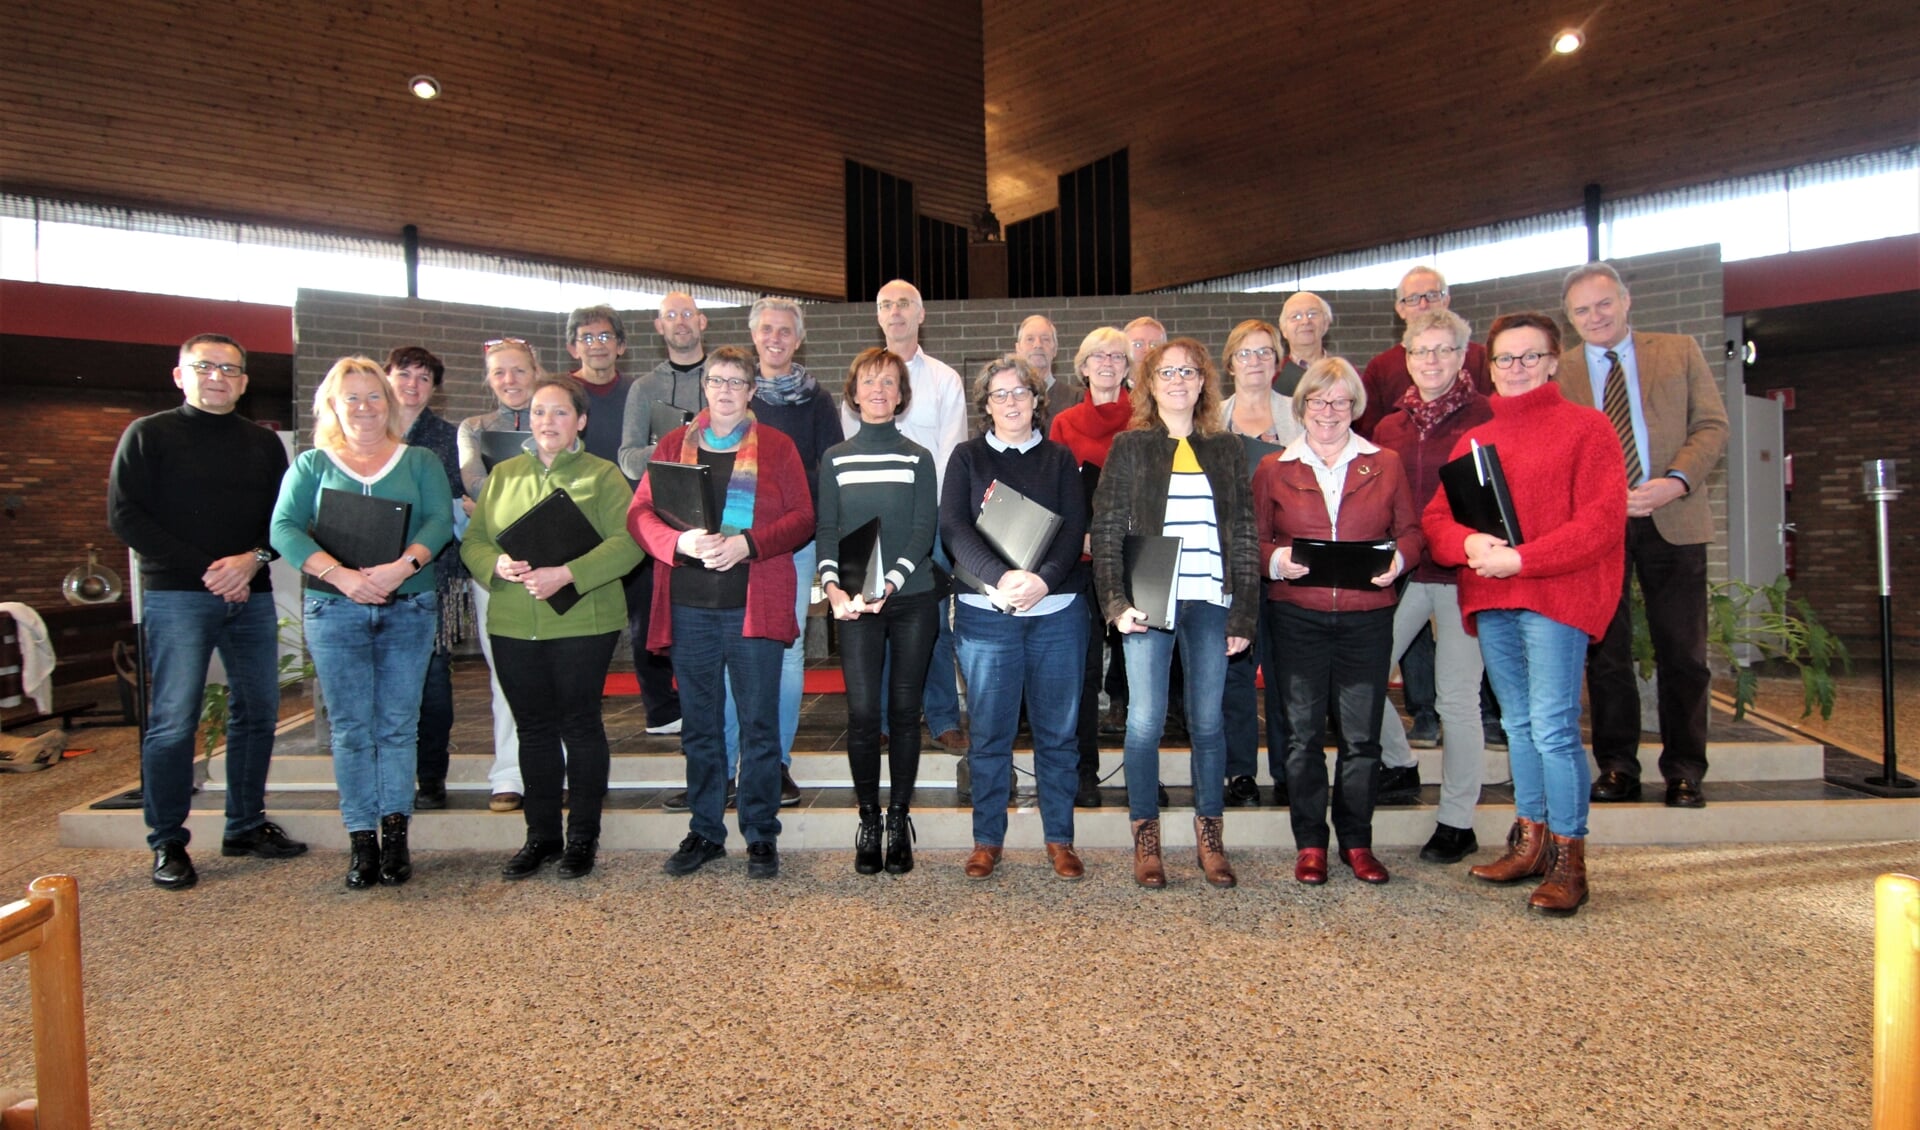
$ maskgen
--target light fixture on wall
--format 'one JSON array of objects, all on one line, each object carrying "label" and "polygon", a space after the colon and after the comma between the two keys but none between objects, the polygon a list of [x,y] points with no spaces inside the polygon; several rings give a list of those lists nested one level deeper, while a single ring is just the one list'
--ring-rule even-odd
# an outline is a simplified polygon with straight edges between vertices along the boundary
[{"label": "light fixture on wall", "polygon": [[441,83],[434,77],[422,74],[414,76],[408,80],[408,88],[418,99],[430,101],[438,98],[442,91]]},{"label": "light fixture on wall", "polygon": [[1556,33],[1552,41],[1552,49],[1554,53],[1561,55],[1569,55],[1578,51],[1584,45],[1584,34],[1579,28],[1566,28]]}]

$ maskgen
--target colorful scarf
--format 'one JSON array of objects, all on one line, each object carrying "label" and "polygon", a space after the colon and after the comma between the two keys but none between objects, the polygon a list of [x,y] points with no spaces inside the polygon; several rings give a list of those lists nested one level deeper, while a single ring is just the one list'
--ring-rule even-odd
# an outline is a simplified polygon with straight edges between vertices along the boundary
[{"label": "colorful scarf", "polygon": [[1419,439],[1425,440],[1435,427],[1467,403],[1474,393],[1471,377],[1463,370],[1448,391],[1433,401],[1422,400],[1417,385],[1409,387],[1403,394],[1396,406],[1409,410]]},{"label": "colorful scarf", "polygon": [[817,381],[803,366],[796,363],[788,374],[775,378],[757,377],[755,395],[775,405],[792,405],[810,401],[817,392]]},{"label": "colorful scarf", "polygon": [[[730,435],[744,435],[733,450],[734,462],[727,486],[720,532],[725,535],[739,534],[751,527],[758,473],[758,434],[754,415],[749,411]],[[697,465],[700,461],[699,437],[710,428],[710,410],[703,408],[686,427],[686,435],[680,454],[680,463]]]}]

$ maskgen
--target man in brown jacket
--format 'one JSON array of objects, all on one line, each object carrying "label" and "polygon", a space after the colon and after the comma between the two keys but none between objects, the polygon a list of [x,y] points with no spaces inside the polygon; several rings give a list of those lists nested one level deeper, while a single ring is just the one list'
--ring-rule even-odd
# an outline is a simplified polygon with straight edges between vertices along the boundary
[{"label": "man in brown jacket", "polygon": [[[1629,574],[1639,577],[1655,656],[1666,805],[1673,807],[1703,807],[1710,674],[1706,658],[1707,607],[1706,546],[1715,537],[1705,480],[1722,455],[1728,431],[1723,399],[1698,343],[1686,335],[1633,332],[1629,324],[1630,295],[1615,269],[1599,261],[1570,272],[1563,286],[1564,309],[1584,344],[1562,353],[1559,381],[1568,401],[1597,408],[1608,415],[1621,439],[1629,486],[1627,546]],[[1640,799],[1639,700],[1632,662],[1628,581],[1606,636],[1589,650],[1588,667],[1594,755],[1601,772],[1590,793],[1597,803]]]}]

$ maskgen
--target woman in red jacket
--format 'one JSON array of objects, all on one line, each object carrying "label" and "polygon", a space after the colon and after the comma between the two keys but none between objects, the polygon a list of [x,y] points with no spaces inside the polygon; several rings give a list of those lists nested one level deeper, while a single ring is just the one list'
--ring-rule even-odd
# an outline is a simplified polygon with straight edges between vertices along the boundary
[{"label": "woman in red jacket", "polygon": [[[793,442],[775,428],[758,426],[748,406],[754,394],[757,365],[747,351],[728,345],[710,353],[703,384],[708,406],[691,423],[662,437],[653,460],[708,466],[709,506],[720,528],[677,530],[655,511],[653,472],[643,477],[628,512],[628,530],[657,563],[648,648],[671,651],[683,708],[682,744],[686,759],[691,830],[664,867],[671,874],[686,875],[725,853],[726,755],[723,678],[742,705],[778,702],[783,650],[797,638],[795,550],[814,537],[815,514],[804,468]],[[780,832],[781,744],[776,711],[741,710],[737,819],[748,848],[748,877],[770,879],[778,875],[777,839]]]},{"label": "woman in red jacket", "polygon": [[[1298,882],[1317,885],[1327,881],[1329,784],[1322,741],[1330,700],[1337,711],[1344,740],[1330,805],[1341,858],[1363,883],[1386,883],[1390,874],[1371,852],[1371,824],[1380,766],[1379,730],[1384,708],[1398,576],[1422,560],[1423,540],[1401,460],[1353,432],[1351,423],[1365,411],[1365,392],[1356,370],[1344,359],[1329,356],[1310,366],[1296,387],[1291,407],[1306,431],[1277,455],[1268,456],[1254,476],[1252,494],[1263,572],[1270,582],[1264,610],[1290,732],[1286,768]],[[1292,548],[1296,537],[1360,543],[1390,540],[1396,545],[1390,564],[1363,588],[1327,587],[1308,565],[1294,562]]]},{"label": "woman in red jacket", "polygon": [[1472,430],[1453,447],[1456,458],[1476,443],[1497,448],[1523,539],[1516,545],[1456,523],[1444,492],[1436,493],[1422,516],[1437,564],[1457,567],[1460,610],[1480,639],[1486,670],[1503,709],[1518,817],[1501,860],[1470,869],[1475,877],[1502,884],[1545,874],[1548,878],[1530,897],[1531,907],[1550,916],[1572,915],[1588,898],[1584,861],[1591,773],[1578,728],[1587,645],[1606,633],[1623,579],[1627,486],[1620,444],[1606,415],[1568,402],[1554,381],[1560,344],[1557,324],[1548,314],[1528,313],[1500,317],[1491,326],[1488,343],[1496,389],[1492,420]]}]

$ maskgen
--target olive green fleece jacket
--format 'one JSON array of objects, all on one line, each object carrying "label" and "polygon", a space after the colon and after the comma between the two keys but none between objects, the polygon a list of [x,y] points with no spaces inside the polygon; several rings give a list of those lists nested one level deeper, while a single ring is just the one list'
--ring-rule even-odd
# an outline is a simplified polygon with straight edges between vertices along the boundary
[{"label": "olive green fleece jacket", "polygon": [[[495,465],[481,490],[460,553],[474,579],[486,578],[490,594],[486,631],[493,635],[525,640],[564,638],[617,632],[627,625],[627,605],[622,580],[646,556],[626,530],[626,516],[632,492],[617,467],[612,463],[577,448],[556,455],[550,468],[528,453]],[[502,550],[494,537],[557,488],[565,491],[604,538],[598,547],[567,563],[583,599],[562,616],[545,601],[534,599],[522,585],[500,579],[494,569]]]}]

